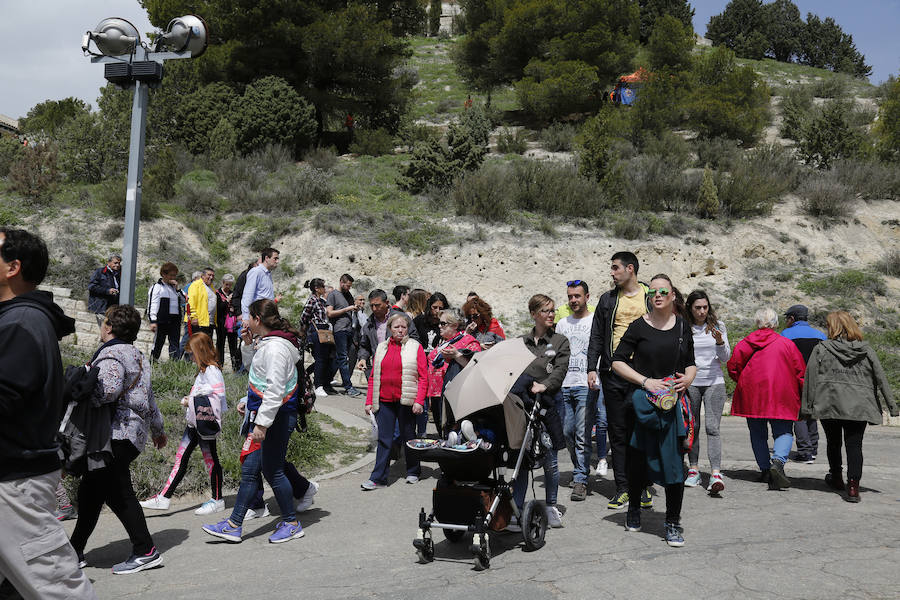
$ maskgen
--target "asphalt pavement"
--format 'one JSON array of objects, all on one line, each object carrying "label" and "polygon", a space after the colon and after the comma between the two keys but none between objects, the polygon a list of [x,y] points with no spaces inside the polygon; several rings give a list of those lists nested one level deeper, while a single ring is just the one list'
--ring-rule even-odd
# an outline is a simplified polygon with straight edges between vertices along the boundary
[{"label": "asphalt pavement", "polygon": [[[389,487],[364,493],[358,485],[369,477],[372,455],[339,472],[323,478],[312,508],[300,516],[306,537],[277,545],[266,543],[279,517],[247,522],[242,544],[222,542],[203,532],[200,525],[228,517],[235,494],[226,495],[226,512],[201,518],[192,513],[203,498],[175,498],[169,511],[145,511],[151,533],[165,560],[161,567],[131,575],[113,576],[110,567],[128,556],[131,548],[121,524],[106,510],[86,549],[87,572],[100,598],[195,599],[251,598],[465,598],[533,600],[549,598],[666,599],[709,597],[751,599],[790,598],[900,598],[900,469],[896,457],[900,448],[900,427],[868,427],[864,443],[865,464],[859,504],[849,504],[823,484],[827,466],[824,435],[815,464],[788,463],[786,470],[794,485],[787,491],[770,491],[758,481],[744,418],[722,418],[724,495],[712,498],[700,487],[686,489],[682,518],[686,546],[669,548],[663,540],[664,496],[655,496],[653,510],[643,510],[643,530],[632,534],[624,530],[625,511],[609,510],[605,504],[614,491],[611,469],[606,479],[592,476],[586,501],[569,501],[571,468],[567,452],[560,452],[560,503],[565,509],[564,528],[547,531],[546,545],[536,552],[524,552],[521,533],[491,534],[491,569],[476,572],[467,541],[451,544],[436,530],[434,563],[418,564],[413,544],[420,507],[430,508],[437,465],[423,464],[423,479],[416,485],[405,484],[402,464],[393,466]],[[320,409],[347,424],[366,426],[360,401],[336,395],[317,402]],[[705,436],[701,431],[701,468],[704,486],[708,482]],[[534,488],[543,499],[541,470]],[[267,493],[270,509],[277,511],[275,500]],[[70,534],[74,523],[65,523]]]}]

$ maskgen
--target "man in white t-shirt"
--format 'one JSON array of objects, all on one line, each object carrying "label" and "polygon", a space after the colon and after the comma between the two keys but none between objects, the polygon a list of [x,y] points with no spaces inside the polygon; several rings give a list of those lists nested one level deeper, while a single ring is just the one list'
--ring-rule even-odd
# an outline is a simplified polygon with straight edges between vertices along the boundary
[{"label": "man in white t-shirt", "polygon": [[573,476],[574,484],[570,499],[574,501],[582,501],[586,499],[591,453],[590,435],[594,412],[590,403],[590,398],[596,398],[595,394],[589,393],[587,373],[587,354],[593,317],[588,308],[589,292],[588,284],[581,280],[567,281],[567,293],[568,303],[571,313],[556,324],[556,332],[567,337],[570,344],[571,353],[566,376],[562,384],[562,396],[565,406],[564,431],[573,466]]}]

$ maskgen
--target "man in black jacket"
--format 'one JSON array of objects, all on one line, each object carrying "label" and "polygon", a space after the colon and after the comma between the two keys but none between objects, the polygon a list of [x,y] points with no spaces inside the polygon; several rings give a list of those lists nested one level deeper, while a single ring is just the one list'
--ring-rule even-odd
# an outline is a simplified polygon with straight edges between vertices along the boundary
[{"label": "man in black jacket", "polygon": [[[626,475],[626,455],[629,439],[634,427],[635,415],[629,394],[630,384],[611,371],[611,357],[629,324],[647,312],[646,286],[637,280],[639,262],[634,254],[628,251],[615,253],[612,257],[610,271],[615,287],[601,296],[594,313],[588,349],[588,387],[595,390],[601,386],[607,413],[608,430],[616,492],[608,504],[609,509],[620,509],[628,506],[628,487]],[[647,489],[642,495],[642,507],[648,508],[652,506],[652,498]]]},{"label": "man in black jacket", "polygon": [[[237,317],[236,330],[239,334],[242,327],[242,323],[241,302],[246,282],[248,272],[259,264],[260,259],[258,258],[249,263],[247,268],[239,274],[235,282],[232,295],[231,304],[233,310]],[[238,352],[234,372],[239,373],[246,373],[246,369],[242,362],[242,357]]]},{"label": "man in black jacket", "polygon": [[96,598],[90,582],[80,568],[77,556],[56,516],[56,489],[60,479],[60,462],[57,452],[56,434],[63,414],[63,375],[58,340],[74,331],[74,320],[66,316],[53,301],[51,293],[35,290],[45,275],[49,261],[47,248],[39,238],[23,230],[0,228],[0,338],[3,342],[0,346],[0,520],[3,524],[3,534],[0,538],[0,580],[8,580],[0,586],[0,596],[10,585],[25,599],[70,598]]},{"label": "man in black jacket", "polygon": [[389,337],[386,325],[387,319],[393,314],[405,314],[408,325],[408,336],[420,342],[418,333],[411,319],[404,312],[391,308],[385,290],[376,289],[369,292],[368,299],[372,313],[362,325],[360,335],[360,347],[358,353],[357,369],[364,369],[367,376],[371,373],[371,360],[374,356],[378,344]]}]

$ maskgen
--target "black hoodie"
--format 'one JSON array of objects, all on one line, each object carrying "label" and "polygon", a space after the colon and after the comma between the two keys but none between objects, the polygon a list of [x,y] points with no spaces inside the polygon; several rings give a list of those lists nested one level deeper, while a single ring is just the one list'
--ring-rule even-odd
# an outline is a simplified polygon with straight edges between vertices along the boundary
[{"label": "black hoodie", "polygon": [[74,319],[67,317],[53,301],[52,293],[41,291],[33,291],[0,303],[0,481],[19,479],[48,473],[61,468],[57,453],[56,435],[63,413],[63,373],[58,340],[74,332]]}]

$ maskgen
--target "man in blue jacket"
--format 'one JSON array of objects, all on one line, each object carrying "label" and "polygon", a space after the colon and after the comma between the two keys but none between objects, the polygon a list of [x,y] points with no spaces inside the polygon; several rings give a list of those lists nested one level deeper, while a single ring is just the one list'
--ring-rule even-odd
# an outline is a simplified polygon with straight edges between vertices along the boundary
[{"label": "man in blue jacket", "polygon": [[110,305],[119,305],[121,257],[117,255],[111,255],[108,260],[107,264],[95,270],[90,279],[88,287],[89,296],[88,309],[96,315],[98,326],[102,327],[105,317],[105,311]]},{"label": "man in blue jacket", "polygon": [[[821,341],[826,339],[826,334],[810,326],[808,322],[808,308],[804,305],[799,304],[790,307],[785,313],[786,327],[780,334],[791,340],[796,344],[802,355],[805,363],[808,361],[814,347]],[[814,418],[797,420],[794,424],[794,431],[797,449],[797,453],[794,457],[794,461],[812,464],[816,458],[819,438],[817,422]]]},{"label": "man in blue jacket", "polygon": [[41,239],[23,230],[2,227],[0,231],[0,341],[0,441],[0,521],[4,530],[0,540],[0,597],[8,597],[12,586],[20,597],[30,600],[49,599],[97,599],[92,586],[80,567],[77,556],[56,516],[56,493],[61,471],[56,435],[64,411],[63,400],[64,379],[58,340],[74,331],[74,322],[53,302],[52,294],[35,289],[45,276],[49,262],[47,247]]}]

